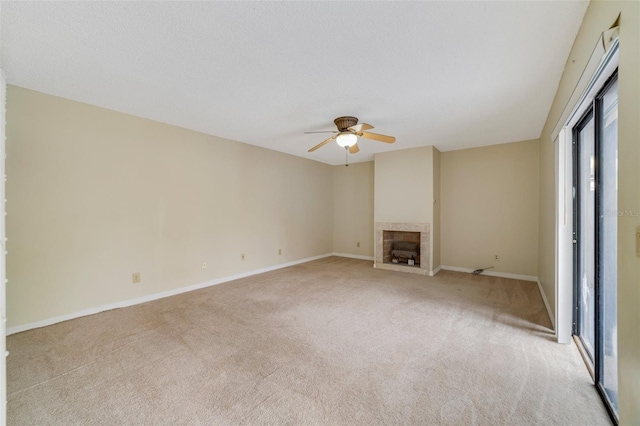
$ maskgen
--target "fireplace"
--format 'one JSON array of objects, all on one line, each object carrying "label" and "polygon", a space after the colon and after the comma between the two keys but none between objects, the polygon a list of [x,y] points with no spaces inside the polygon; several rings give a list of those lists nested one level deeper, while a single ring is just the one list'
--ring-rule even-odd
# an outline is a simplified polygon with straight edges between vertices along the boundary
[{"label": "fireplace", "polygon": [[430,245],[430,232],[428,223],[399,223],[375,222],[375,268],[414,273],[425,275],[429,275]]}]

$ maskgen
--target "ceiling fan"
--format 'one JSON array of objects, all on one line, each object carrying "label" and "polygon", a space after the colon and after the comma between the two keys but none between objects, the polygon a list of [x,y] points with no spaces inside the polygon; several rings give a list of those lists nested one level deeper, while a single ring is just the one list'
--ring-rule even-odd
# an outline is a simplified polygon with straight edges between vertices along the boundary
[{"label": "ceiling fan", "polygon": [[308,152],[312,152],[325,145],[335,139],[339,146],[344,147],[349,153],[354,154],[360,151],[357,143],[358,137],[369,139],[391,144],[395,142],[395,137],[372,133],[364,131],[374,128],[372,125],[365,123],[358,124],[358,118],[349,116],[335,118],[334,122],[338,130],[334,131],[305,132],[305,134],[318,133],[338,133],[308,150]]}]

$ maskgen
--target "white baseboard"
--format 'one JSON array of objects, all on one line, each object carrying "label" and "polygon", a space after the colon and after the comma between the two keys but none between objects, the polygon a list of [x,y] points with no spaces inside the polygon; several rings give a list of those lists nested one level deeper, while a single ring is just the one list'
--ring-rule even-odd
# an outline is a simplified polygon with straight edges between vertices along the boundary
[{"label": "white baseboard", "polygon": [[438,266],[438,267],[434,269],[435,270],[429,272],[429,276],[435,276],[442,268],[442,266]]},{"label": "white baseboard", "polygon": [[373,261],[375,257],[371,256],[367,256],[357,255],[345,253],[337,253],[335,252],[331,255],[341,257],[352,258],[356,259]]},{"label": "white baseboard", "polygon": [[90,308],[77,312],[22,325],[9,328],[5,331],[7,336],[13,334],[58,323],[69,320],[102,312],[114,309],[127,307],[200,289],[227,282],[299,264],[332,256],[337,254],[331,253],[320,255],[254,270],[230,276],[215,279],[189,286],[127,300]]},{"label": "white baseboard", "polygon": [[[489,270],[485,270],[487,271],[482,272],[482,275],[492,276],[513,279],[527,281],[538,282],[538,277],[533,276],[516,274],[500,272],[496,272]],[[470,268],[465,268],[450,266],[446,266],[442,265],[440,269],[444,270],[471,273],[475,270]]]},{"label": "white baseboard", "polygon": [[550,320],[552,324],[552,327],[554,331],[556,330],[555,323],[555,317],[552,312],[549,302],[539,280],[536,280],[538,287],[540,293],[547,311]]}]

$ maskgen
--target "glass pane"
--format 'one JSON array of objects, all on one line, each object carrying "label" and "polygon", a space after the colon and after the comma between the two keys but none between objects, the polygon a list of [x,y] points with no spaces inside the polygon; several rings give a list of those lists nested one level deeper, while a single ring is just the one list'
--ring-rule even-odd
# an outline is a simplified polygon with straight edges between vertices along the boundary
[{"label": "glass pane", "polygon": [[618,215],[625,212],[618,212],[617,187],[617,133],[618,99],[617,82],[607,90],[602,100],[602,129],[600,145],[601,162],[601,213],[600,252],[601,272],[600,281],[601,337],[602,346],[600,356],[602,356],[601,377],[602,385],[614,408],[617,412],[617,363],[618,359],[617,348],[617,229]]},{"label": "glass pane", "polygon": [[581,338],[584,346],[593,362],[595,350],[595,237],[594,229],[595,225],[595,159],[594,122],[593,117],[580,131],[578,136],[579,162],[579,231],[578,237],[579,247],[579,267],[578,271],[579,285],[579,295],[578,334]]}]

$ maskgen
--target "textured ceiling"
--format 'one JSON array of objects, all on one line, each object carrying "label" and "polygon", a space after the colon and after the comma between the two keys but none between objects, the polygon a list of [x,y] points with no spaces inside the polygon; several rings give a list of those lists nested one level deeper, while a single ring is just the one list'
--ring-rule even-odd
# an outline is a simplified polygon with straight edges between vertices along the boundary
[{"label": "textured ceiling", "polygon": [[361,139],[360,153],[350,156],[350,162],[369,161],[376,152],[432,145],[443,151],[539,138],[571,46],[589,2],[577,1],[514,1],[510,2],[45,2],[1,2],[1,64],[11,84],[331,164],[343,164],[345,151],[332,143],[310,154],[306,151],[330,135],[304,135],[303,131],[334,130],[333,118],[351,114],[376,127],[373,131],[398,137],[394,145]]}]

